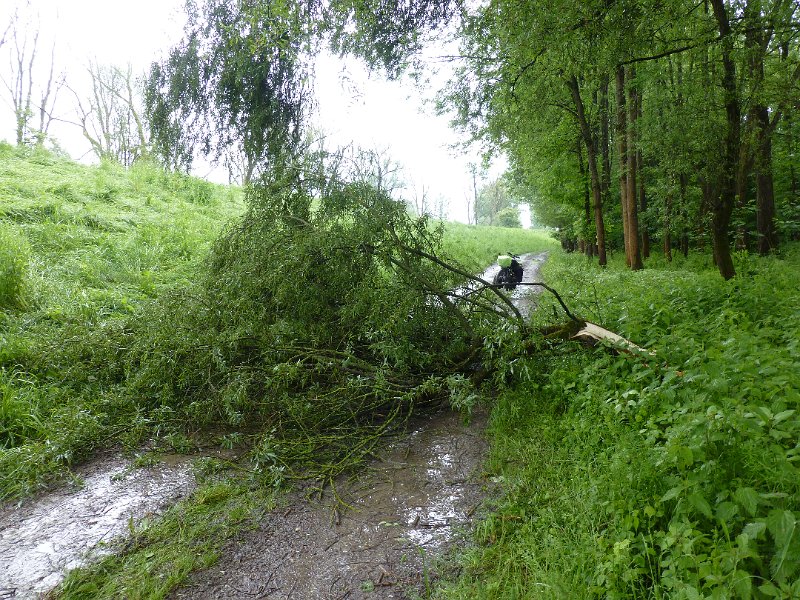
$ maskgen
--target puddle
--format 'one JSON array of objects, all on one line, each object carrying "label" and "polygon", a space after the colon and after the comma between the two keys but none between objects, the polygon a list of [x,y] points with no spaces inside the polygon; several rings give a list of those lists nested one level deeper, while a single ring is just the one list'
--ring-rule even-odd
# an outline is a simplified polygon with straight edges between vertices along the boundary
[{"label": "puddle", "polygon": [[108,542],[125,533],[132,519],[139,519],[148,514],[161,512],[193,489],[194,479],[190,472],[191,456],[165,456],[162,463],[147,468],[129,469],[129,461],[119,456],[108,456],[75,471],[81,486],[69,485],[17,504],[7,504],[0,507],[0,598],[36,598],[47,592],[62,580],[66,572],[103,553]]},{"label": "puddle", "polygon": [[[462,535],[479,515],[479,507],[485,496],[487,482],[480,477],[480,469],[489,448],[484,436],[486,416],[477,414],[467,426],[459,414],[447,412],[414,423],[411,432],[392,446],[353,482],[341,482],[335,492],[350,507],[344,510],[329,491],[321,501],[306,501],[298,493],[286,506],[267,515],[255,531],[244,533],[230,543],[217,564],[203,572],[193,573],[187,585],[173,594],[172,599],[210,600],[219,598],[310,599],[320,600],[399,599],[424,596],[426,586],[438,576],[438,558],[454,545],[466,539]],[[510,295],[523,316],[529,314],[536,302],[535,286],[518,286]],[[525,282],[535,281],[546,253],[521,256]],[[482,275],[490,281],[499,268],[495,265]]]}]

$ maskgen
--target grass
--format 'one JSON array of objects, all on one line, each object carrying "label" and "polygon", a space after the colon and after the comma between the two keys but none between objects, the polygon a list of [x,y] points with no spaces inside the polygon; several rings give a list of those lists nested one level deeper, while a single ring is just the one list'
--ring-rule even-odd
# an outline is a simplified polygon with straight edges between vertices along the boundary
[{"label": "grass", "polygon": [[72,571],[58,588],[58,598],[69,599],[164,598],[194,570],[206,568],[216,562],[227,540],[256,521],[259,515],[275,506],[275,491],[267,488],[254,488],[216,477],[200,486],[192,497],[173,506],[162,517],[146,518],[130,524],[129,535],[121,547],[112,547],[113,553],[86,567]]},{"label": "grass", "polygon": [[476,273],[495,261],[498,255],[510,252],[517,254],[555,250],[558,246],[557,242],[546,230],[531,230],[486,226],[477,226],[458,223],[446,223],[443,242],[448,253],[460,262],[472,268]]},{"label": "grass", "polygon": [[[800,436],[800,362],[799,355],[800,249],[795,244],[778,259],[737,256],[739,277],[727,283],[699,256],[681,264],[652,259],[644,272],[632,273],[616,257],[609,269],[601,270],[579,257],[553,253],[544,270],[545,281],[562,291],[573,310],[657,352],[657,359],[611,354],[602,349],[556,347],[528,360],[528,377],[501,394],[491,418],[492,453],[486,472],[505,489],[490,516],[476,527],[476,546],[462,557],[463,576],[439,590],[439,598],[798,598],[800,489],[797,465]],[[544,299],[539,317],[550,313],[549,300]]]},{"label": "grass", "polygon": [[126,321],[143,307],[157,301],[166,291],[187,285],[224,224],[244,211],[240,191],[180,175],[168,174],[149,164],[138,164],[128,170],[109,162],[96,167],[83,166],[41,150],[18,149],[2,142],[0,152],[0,388],[0,499],[29,494],[125,430],[133,442],[137,428],[131,405],[120,396],[124,375],[116,364],[126,342]]}]

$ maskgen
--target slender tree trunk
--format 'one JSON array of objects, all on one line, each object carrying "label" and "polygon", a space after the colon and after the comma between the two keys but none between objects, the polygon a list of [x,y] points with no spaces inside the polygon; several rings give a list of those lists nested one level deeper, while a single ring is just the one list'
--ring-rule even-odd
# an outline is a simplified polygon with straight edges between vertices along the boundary
[{"label": "slender tree trunk", "polygon": [[601,80],[600,89],[600,104],[599,108],[600,124],[600,148],[602,159],[601,191],[604,205],[609,201],[611,182],[610,145],[609,129],[610,121],[608,92],[609,84],[609,75],[604,75]]},{"label": "slender tree trunk", "polygon": [[[626,197],[628,225],[627,229],[629,236],[630,264],[631,270],[638,270],[643,267],[639,239],[638,209],[637,202],[637,141],[636,136],[637,92],[634,87],[630,85],[629,92],[628,112],[629,118],[627,129],[627,164],[628,168]],[[629,82],[636,73],[631,68]]]},{"label": "slender tree trunk", "polygon": [[672,262],[672,248],[671,233],[670,229],[671,225],[670,221],[673,201],[672,198],[673,188],[672,185],[666,195],[664,201],[663,237],[663,250],[665,258],[668,262]]},{"label": "slender tree trunk", "polygon": [[[638,192],[641,214],[645,214],[648,206],[645,185],[643,156],[641,148],[637,143],[636,156],[636,160],[638,176]],[[643,258],[649,258],[650,254],[650,244],[649,233],[646,221],[640,223],[641,237],[642,242],[641,249]],[[642,116],[642,96],[639,90],[636,99],[636,108],[637,122],[639,122]]]},{"label": "slender tree trunk", "polygon": [[618,66],[616,70],[616,86],[615,90],[616,106],[616,115],[615,132],[617,143],[617,149],[619,165],[619,179],[624,248],[627,266],[631,266],[630,238],[627,213],[628,209],[627,192],[628,188],[627,179],[627,142],[625,98],[625,80],[624,67]]},{"label": "slender tree trunk", "polygon": [[[752,155],[749,151],[748,144],[742,143],[740,146],[739,157],[736,180],[736,206],[741,214],[745,214],[748,202],[748,192],[749,178],[753,165]],[[743,218],[736,230],[735,246],[739,250],[747,250],[749,246],[749,241],[750,237],[747,223]]]},{"label": "slender tree trunk", "polygon": [[[591,200],[590,187],[583,161],[582,150],[582,138],[578,136],[576,151],[577,151],[579,166],[579,173],[583,182],[584,192],[584,208],[585,230],[589,231],[592,219],[591,210]],[[584,235],[581,235],[580,241],[581,245],[581,251],[585,253],[589,259],[594,255],[593,241]]]},{"label": "slender tree trunk", "polygon": [[758,241],[758,250],[761,255],[766,255],[778,247],[778,238],[775,226],[775,213],[774,188],[772,164],[772,143],[769,119],[769,112],[767,106],[759,105],[756,110],[756,151],[757,155],[754,162],[756,171],[757,221]]},{"label": "slender tree trunk", "polygon": [[688,183],[688,177],[684,172],[679,175],[679,194],[682,222],[682,228],[680,240],[680,248],[684,258],[688,257],[689,244],[688,225],[688,212],[686,194]]},{"label": "slender tree trunk", "polygon": [[733,39],[724,0],[710,0],[717,23],[721,39],[720,43],[723,68],[722,83],[727,125],[724,147],[722,169],[719,194],[713,200],[712,235],[714,254],[720,274],[727,280],[736,275],[730,251],[729,226],[734,204],[737,160],[739,155],[740,133],[740,119],[741,115],[738,94],[735,64],[732,57]]},{"label": "slender tree trunk", "polygon": [[587,120],[577,78],[573,74],[566,82],[569,89],[575,106],[578,122],[587,152],[587,161],[590,174],[592,193],[594,205],[595,225],[596,229],[599,264],[604,267],[607,262],[605,240],[605,230],[602,211],[602,199],[600,178],[597,166],[597,154],[592,133]]}]

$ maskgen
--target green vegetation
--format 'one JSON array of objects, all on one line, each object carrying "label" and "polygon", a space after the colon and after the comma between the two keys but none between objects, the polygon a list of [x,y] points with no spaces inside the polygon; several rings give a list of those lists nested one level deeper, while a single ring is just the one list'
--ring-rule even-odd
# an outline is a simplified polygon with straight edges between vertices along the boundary
[{"label": "green vegetation", "polygon": [[148,428],[123,390],[125,374],[120,359],[130,341],[129,319],[172,289],[187,286],[210,245],[228,220],[242,213],[242,202],[238,192],[181,175],[169,175],[153,165],[137,164],[128,171],[110,163],[88,168],[41,150],[18,149],[2,143],[0,174],[0,427],[0,498],[28,494],[67,467],[87,456],[95,447],[121,440],[135,445]]},{"label": "green vegetation", "polygon": [[[646,598],[796,598],[800,592],[800,489],[797,464],[800,439],[800,352],[800,316],[796,309],[800,300],[800,249],[793,245],[782,259],[737,255],[738,278],[727,283],[695,255],[683,264],[659,264],[637,274],[625,270],[621,256],[605,271],[584,261],[553,253],[544,270],[545,280],[563,291],[572,309],[656,352],[656,357],[609,353],[606,348],[586,349],[572,343],[521,360],[531,376],[501,393],[491,419],[492,454],[486,472],[503,487],[491,516],[476,526],[477,547],[462,558],[466,567],[462,579],[441,591],[440,597]],[[539,317],[550,311],[546,298]]]},{"label": "green vegetation", "polygon": [[124,546],[116,552],[85,568],[72,571],[59,588],[58,598],[164,598],[193,571],[208,567],[217,560],[223,543],[236,533],[253,522],[259,514],[274,507],[274,491],[267,488],[253,489],[214,477],[200,487],[190,499],[174,505],[163,515],[157,518],[145,518],[131,525],[128,538]]}]

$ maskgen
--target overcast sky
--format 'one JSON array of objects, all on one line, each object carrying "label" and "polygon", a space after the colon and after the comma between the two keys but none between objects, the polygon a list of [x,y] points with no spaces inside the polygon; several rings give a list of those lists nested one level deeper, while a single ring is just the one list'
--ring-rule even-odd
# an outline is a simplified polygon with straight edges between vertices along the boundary
[{"label": "overcast sky", "polygon": [[[467,222],[465,194],[471,194],[471,180],[468,171],[469,162],[478,160],[477,156],[458,156],[448,147],[458,140],[445,118],[423,109],[422,92],[409,83],[390,82],[373,75],[371,79],[359,61],[320,56],[316,64],[319,115],[316,124],[327,134],[328,147],[351,143],[366,149],[385,150],[391,158],[402,166],[409,193],[425,186],[433,202],[440,196],[446,200],[449,219]],[[184,20],[181,0],[30,0],[34,15],[38,14],[41,67],[49,62],[49,51],[54,40],[56,45],[57,69],[64,71],[70,86],[78,91],[87,89],[88,81],[84,67],[91,58],[101,63],[123,66],[130,63],[136,72],[142,72],[180,38]],[[51,133],[74,158],[93,161],[88,143],[82,137],[78,127],[64,123],[53,123]],[[14,119],[7,88],[0,82],[0,138],[13,142]],[[71,93],[63,89],[57,107],[58,117],[74,121],[74,101]],[[25,2],[0,2],[0,32],[10,20],[14,7]],[[9,42],[0,51],[0,75],[4,82],[9,81]],[[225,175],[201,165],[196,174],[221,181]],[[30,25],[35,28],[38,21],[35,16]],[[492,170],[495,176],[502,165]]]}]

